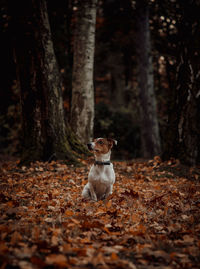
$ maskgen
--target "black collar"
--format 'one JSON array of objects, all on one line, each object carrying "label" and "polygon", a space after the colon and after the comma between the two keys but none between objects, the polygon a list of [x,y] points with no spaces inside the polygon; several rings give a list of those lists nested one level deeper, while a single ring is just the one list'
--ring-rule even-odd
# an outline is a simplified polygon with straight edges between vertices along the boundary
[{"label": "black collar", "polygon": [[100,161],[96,161],[95,160],[94,165],[110,165],[112,163],[109,161],[102,162]]}]

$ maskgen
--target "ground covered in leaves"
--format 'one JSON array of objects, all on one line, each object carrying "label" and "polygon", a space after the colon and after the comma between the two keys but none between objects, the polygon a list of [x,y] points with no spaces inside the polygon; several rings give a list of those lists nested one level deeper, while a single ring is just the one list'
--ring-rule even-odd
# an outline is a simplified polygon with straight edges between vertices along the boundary
[{"label": "ground covered in leaves", "polygon": [[81,192],[87,181],[87,175],[91,160],[83,161],[86,166],[78,168],[55,162],[49,163],[36,163],[29,167],[18,168],[15,161],[1,163],[0,198],[0,269],[15,268],[29,269],[36,268],[86,268],[91,269],[112,268],[141,269],[160,268],[164,269],[177,268],[199,268],[200,264],[200,188],[199,169],[180,166],[178,161],[161,162],[158,157],[153,160],[146,162],[139,161],[123,162],[114,162],[116,174],[116,180],[113,193],[108,200],[95,202],[91,201],[84,201],[81,197]]}]

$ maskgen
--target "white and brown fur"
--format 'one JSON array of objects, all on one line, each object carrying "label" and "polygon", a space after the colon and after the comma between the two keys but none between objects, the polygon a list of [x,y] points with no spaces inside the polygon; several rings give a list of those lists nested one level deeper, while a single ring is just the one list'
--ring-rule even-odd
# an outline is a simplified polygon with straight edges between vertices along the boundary
[{"label": "white and brown fur", "polygon": [[91,166],[88,177],[88,182],[84,187],[83,191],[82,192],[82,196],[86,199],[91,199],[95,201],[103,199],[105,199],[111,194],[112,194],[113,185],[115,181],[115,174],[112,163],[110,163],[111,150],[114,144],[116,145],[118,141],[111,139],[101,138],[97,138],[92,142],[88,144],[88,146],[89,150],[93,152],[95,157],[95,163]]}]

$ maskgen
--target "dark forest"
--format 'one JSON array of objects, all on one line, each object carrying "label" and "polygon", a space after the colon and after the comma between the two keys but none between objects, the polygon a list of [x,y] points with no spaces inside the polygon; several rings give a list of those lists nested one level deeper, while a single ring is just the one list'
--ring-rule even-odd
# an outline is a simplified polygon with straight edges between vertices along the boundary
[{"label": "dark forest", "polygon": [[[26,269],[45,268],[140,268],[197,268],[200,263],[199,253],[200,241],[199,186],[200,169],[200,0],[194,0],[101,0],[23,0],[19,1],[1,0],[1,57],[2,73],[0,85],[0,213],[0,260],[3,264],[1,269],[16,268]],[[80,193],[86,183],[89,166],[93,163],[93,157],[86,145],[95,138],[107,138],[117,142],[112,151],[112,158],[116,173],[116,181],[113,192],[108,198],[96,202],[83,200]]]},{"label": "dark forest", "polygon": [[[56,64],[53,71],[54,77],[51,78],[56,87],[60,87],[64,109],[64,119],[75,134],[79,133],[78,129],[82,129],[82,137],[86,136],[81,142],[87,143],[92,137],[113,137],[120,142],[120,147],[115,154],[115,159],[151,158],[158,155],[165,159],[176,158],[189,165],[199,163],[199,155],[199,87],[199,6],[198,1],[189,1],[185,4],[180,1],[141,1],[137,3],[133,1],[99,1],[95,7],[96,16],[94,52],[92,57],[94,62],[93,72],[90,79],[92,87],[86,85],[84,78],[80,78],[84,87],[93,92],[93,97],[88,98],[88,103],[92,103],[88,110],[92,111],[92,124],[88,121],[85,126],[74,126],[81,114],[80,109],[77,116],[73,111],[74,107],[81,107],[78,99],[73,97],[77,83],[73,77],[73,72],[80,73],[78,69],[73,71],[73,61],[83,61],[75,50],[79,50],[79,55],[84,47],[75,46],[76,42],[80,44],[80,36],[86,34],[76,31],[79,13],[84,10],[79,1],[47,1],[46,10],[49,22],[49,37],[53,52]],[[2,61],[3,73],[1,87],[1,155],[18,155],[23,151],[23,147],[30,147],[25,143],[38,143],[31,141],[27,141],[27,137],[34,136],[33,128],[28,126],[26,131],[25,122],[32,118],[31,112],[37,117],[36,113],[29,111],[30,103],[34,102],[31,96],[29,101],[23,101],[23,92],[28,91],[31,86],[31,74],[37,73],[37,83],[42,84],[41,72],[50,72],[41,68],[42,63],[37,63],[37,57],[46,57],[42,55],[43,45],[36,39],[46,30],[42,29],[39,15],[37,21],[33,21],[33,27],[27,27],[35,13],[39,14],[39,10],[43,8],[35,5],[34,9],[28,1],[24,4],[19,5],[8,1],[1,1],[2,39]],[[54,150],[47,152],[43,149],[43,156],[38,157],[44,160],[49,159]],[[60,115],[55,111],[51,111],[55,118]],[[37,142],[43,144],[51,144],[52,141]],[[50,91],[44,90],[49,97]],[[30,67],[33,60],[34,66]],[[42,103],[43,108],[47,105]]]}]

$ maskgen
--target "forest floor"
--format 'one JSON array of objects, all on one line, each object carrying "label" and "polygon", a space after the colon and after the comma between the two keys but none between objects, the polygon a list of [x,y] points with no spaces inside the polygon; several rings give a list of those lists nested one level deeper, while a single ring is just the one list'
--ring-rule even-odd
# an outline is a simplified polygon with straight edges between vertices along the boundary
[{"label": "forest floor", "polygon": [[141,269],[200,268],[200,169],[182,166],[177,160],[163,162],[157,157],[150,161],[144,161],[114,162],[116,177],[113,194],[107,200],[95,202],[91,201],[84,201],[81,197],[81,192],[87,181],[87,175],[92,159],[82,161],[85,166],[77,168],[57,162],[47,163],[35,163],[28,167],[18,167],[16,161],[2,162],[0,166],[0,269],[17,268],[25,269],[42,268],[77,268],[100,269],[104,268],[123,269]]}]

